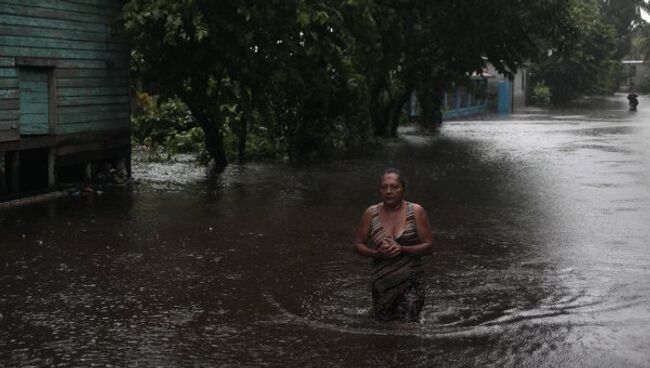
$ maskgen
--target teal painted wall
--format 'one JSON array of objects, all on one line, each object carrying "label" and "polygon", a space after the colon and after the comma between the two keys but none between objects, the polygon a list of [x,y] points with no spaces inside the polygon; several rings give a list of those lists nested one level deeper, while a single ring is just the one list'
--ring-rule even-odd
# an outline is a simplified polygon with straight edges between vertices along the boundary
[{"label": "teal painted wall", "polygon": [[48,69],[32,69],[22,68],[19,72],[20,132],[23,135],[44,135],[50,133],[49,120]]},{"label": "teal painted wall", "polygon": [[[129,52],[127,44],[111,32],[111,25],[120,11],[121,0],[61,0],[53,1],[31,0],[0,0],[0,142],[20,139],[20,135],[41,134],[48,125],[43,122],[43,101],[34,102],[35,91],[27,91],[28,82],[21,77],[39,69],[43,75],[51,72],[53,77],[45,84],[46,94],[52,101],[56,115],[44,119],[55,119],[56,125],[53,134],[68,134],[101,131],[124,130],[129,129],[129,81],[128,76]],[[38,86],[40,95],[43,87],[42,83]]]},{"label": "teal painted wall", "polygon": [[[7,141],[11,141],[19,139],[19,132],[18,128],[19,118],[19,84],[17,70],[15,69],[14,58],[0,56],[0,142]],[[0,34],[0,42],[2,42],[2,37]],[[0,14],[0,22],[3,20]]]}]

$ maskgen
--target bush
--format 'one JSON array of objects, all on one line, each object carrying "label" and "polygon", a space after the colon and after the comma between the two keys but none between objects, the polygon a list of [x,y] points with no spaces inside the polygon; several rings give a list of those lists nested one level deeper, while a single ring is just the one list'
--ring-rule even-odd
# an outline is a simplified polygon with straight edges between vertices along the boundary
[{"label": "bush", "polygon": [[173,98],[162,101],[143,92],[137,92],[135,109],[131,117],[132,129],[132,140],[134,145],[139,147],[148,154],[150,159],[158,160],[169,159],[176,153],[191,153],[199,155],[204,150],[204,141],[203,132],[196,124],[190,112],[184,103],[177,98]]},{"label": "bush", "polygon": [[551,92],[549,87],[543,82],[536,84],[532,91],[531,102],[533,105],[542,106],[549,106],[551,99]]},{"label": "bush", "polygon": [[[249,160],[274,160],[283,159],[292,153],[296,153],[296,158],[335,157],[339,155],[365,151],[376,146],[376,138],[370,133],[369,122],[359,125],[359,108],[348,112],[350,123],[346,119],[319,120],[315,118],[307,119],[288,135],[281,124],[267,124],[266,117],[256,112],[247,123],[246,130],[245,158]],[[136,104],[131,118],[132,128],[132,144],[145,154],[148,160],[157,161],[169,161],[177,154],[193,154],[200,163],[207,163],[210,158],[206,150],[204,132],[198,125],[186,105],[178,98],[161,100],[144,92],[137,92],[135,96]],[[239,111],[234,104],[231,108],[222,110],[224,121],[221,127],[224,149],[229,162],[238,160],[239,135],[242,129]],[[294,152],[290,152],[290,143],[293,143]]]}]

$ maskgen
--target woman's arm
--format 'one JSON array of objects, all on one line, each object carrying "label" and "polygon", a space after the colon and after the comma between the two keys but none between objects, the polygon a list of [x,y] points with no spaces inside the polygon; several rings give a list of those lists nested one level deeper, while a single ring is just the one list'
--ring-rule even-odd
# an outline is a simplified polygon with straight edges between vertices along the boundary
[{"label": "woman's arm", "polygon": [[400,249],[399,245],[383,244],[375,250],[366,245],[369,235],[371,219],[372,219],[372,207],[368,207],[362,216],[360,224],[355,233],[354,240],[354,251],[358,254],[366,257],[375,258],[390,258],[396,256],[400,253]]},{"label": "woman's arm", "polygon": [[433,238],[429,220],[426,211],[420,205],[413,203],[417,234],[421,242],[422,243],[410,246],[405,246],[401,247],[401,252],[405,254],[416,255],[426,255],[431,254],[433,246]]}]

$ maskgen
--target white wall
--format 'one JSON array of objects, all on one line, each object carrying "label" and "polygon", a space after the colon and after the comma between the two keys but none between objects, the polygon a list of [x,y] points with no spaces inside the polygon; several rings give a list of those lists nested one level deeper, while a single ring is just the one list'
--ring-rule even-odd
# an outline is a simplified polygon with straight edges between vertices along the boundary
[{"label": "white wall", "polygon": [[627,91],[631,89],[637,88],[644,76],[650,73],[650,69],[648,63],[643,61],[624,61],[622,65],[623,65],[623,70],[626,76],[625,81],[621,87],[622,90]]},{"label": "white wall", "polygon": [[526,95],[528,79],[527,77],[528,71],[528,67],[520,67],[515,75],[511,85],[513,94],[513,111],[526,105]]}]

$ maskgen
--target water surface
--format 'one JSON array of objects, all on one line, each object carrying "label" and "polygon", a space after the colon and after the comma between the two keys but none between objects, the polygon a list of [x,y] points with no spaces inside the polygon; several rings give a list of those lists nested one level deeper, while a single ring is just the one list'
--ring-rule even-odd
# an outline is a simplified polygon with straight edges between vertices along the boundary
[{"label": "water surface", "polygon": [[[78,198],[74,197],[0,212],[0,367],[35,366],[123,366],[132,367],[241,366],[454,367],[483,366],[506,367],[645,367],[650,365],[650,251],[650,127],[649,100],[641,98],[639,113],[627,112],[624,95],[604,100],[591,100],[565,110],[524,110],[511,116],[494,116],[445,123],[438,133],[425,134],[406,128],[401,137],[373,157],[297,167],[280,164],[232,165],[218,180],[207,180],[202,169],[185,162],[167,165],[136,163],[133,173],[139,184]],[[368,286],[369,261],[351,253],[351,236],[365,207],[376,201],[375,185],[378,174],[387,166],[401,167],[409,179],[408,198],[426,207],[434,229],[435,252],[425,259],[427,300],[420,323],[377,323],[366,317],[371,301]]]}]

